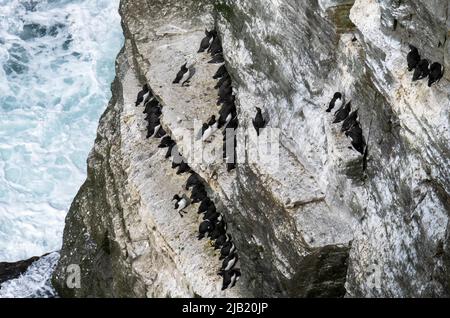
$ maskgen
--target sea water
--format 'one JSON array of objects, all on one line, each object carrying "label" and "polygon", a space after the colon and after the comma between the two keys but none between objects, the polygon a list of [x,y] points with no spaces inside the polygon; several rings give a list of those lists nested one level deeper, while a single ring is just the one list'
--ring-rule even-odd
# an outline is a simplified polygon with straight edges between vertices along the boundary
[{"label": "sea water", "polygon": [[[115,58],[123,43],[123,38],[118,11],[119,0],[0,0],[0,262],[21,260],[60,249],[65,217],[71,202],[86,177],[86,160],[95,138],[98,121],[110,98],[110,84],[114,77]],[[41,262],[50,269],[48,262],[56,262],[56,253]]]}]

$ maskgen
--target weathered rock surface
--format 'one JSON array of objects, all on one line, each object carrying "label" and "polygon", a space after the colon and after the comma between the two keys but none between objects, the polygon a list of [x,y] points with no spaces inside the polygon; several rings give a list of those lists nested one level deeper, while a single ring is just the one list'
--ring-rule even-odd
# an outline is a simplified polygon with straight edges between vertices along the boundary
[{"label": "weathered rock surface", "polygon": [[39,260],[40,257],[32,257],[30,259],[12,263],[4,262],[0,263],[0,285],[4,282],[18,277],[24,273],[28,268],[31,264],[38,260]]},{"label": "weathered rock surface", "polygon": [[[409,297],[450,296],[449,185],[449,118],[450,102],[449,75],[430,89],[424,81],[413,83],[405,67],[409,44],[416,45],[423,56],[448,66],[450,49],[447,39],[450,24],[448,1],[339,0],[297,1],[222,0],[214,1],[124,1],[120,9],[127,43],[117,59],[117,77],[112,86],[113,97],[100,122],[97,140],[88,160],[88,178],[75,199],[68,215],[60,261],[54,277],[54,284],[61,296],[88,297],[243,297],[263,296],[282,297]],[[238,152],[247,156],[251,150],[247,145],[257,105],[270,114],[270,128],[280,128],[279,168],[270,169],[262,163],[239,164],[235,171],[228,173],[223,163],[206,164],[195,160],[187,135],[195,134],[193,120],[203,122],[218,111],[212,77],[217,67],[207,63],[207,56],[196,52],[205,29],[215,25],[221,36],[227,68],[232,75],[241,129],[238,135]],[[242,279],[234,289],[220,292],[221,280],[216,274],[220,262],[207,242],[195,239],[199,221],[193,206],[185,218],[179,218],[169,200],[180,192],[187,177],[177,177],[154,140],[145,140],[146,126],[142,109],[134,107],[134,99],[143,83],[148,83],[164,106],[162,123],[192,167],[208,183],[208,191],[225,216],[239,251]],[[359,111],[361,125],[369,147],[366,170],[364,157],[350,148],[350,142],[332,122],[333,116],[324,111],[335,91],[342,91]],[[173,86],[171,82],[187,56],[197,58],[197,73],[189,87]],[[69,289],[65,284],[65,267],[78,263],[82,269],[81,289]],[[221,136],[218,132],[218,137],[207,145],[207,150],[221,149]]]}]

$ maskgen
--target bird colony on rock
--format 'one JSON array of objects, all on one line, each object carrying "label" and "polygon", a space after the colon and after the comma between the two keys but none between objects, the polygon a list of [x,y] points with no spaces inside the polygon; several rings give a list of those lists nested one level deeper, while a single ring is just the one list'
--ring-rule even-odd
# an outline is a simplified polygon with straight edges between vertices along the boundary
[{"label": "bird colony on rock", "polygon": [[[167,148],[166,159],[172,158],[172,168],[177,169],[176,175],[190,174],[183,189],[191,192],[189,197],[186,193],[173,195],[174,208],[183,219],[189,205],[198,204],[198,214],[202,214],[202,221],[199,226],[198,237],[199,241],[207,237],[210,241],[210,245],[216,250],[220,250],[220,258],[222,265],[217,273],[223,278],[222,290],[234,287],[241,275],[240,269],[237,265],[239,258],[236,247],[231,236],[227,231],[227,224],[223,214],[218,212],[215,203],[209,198],[203,181],[200,176],[191,169],[186,160],[178,150],[176,143],[164,130],[161,125],[162,106],[146,83],[137,96],[136,107],[144,103],[146,118],[144,119],[148,122],[147,131],[147,138],[156,138],[161,139],[158,148]],[[223,156],[227,163],[227,171],[235,170],[236,146],[236,131],[239,126],[231,77],[226,68],[221,41],[216,31],[205,31],[206,35],[202,41],[198,53],[202,53],[206,51],[212,55],[212,59],[208,63],[221,65],[213,77],[219,81],[215,87],[218,91],[218,97],[217,106],[221,106],[218,115],[213,115],[203,126],[199,136],[202,141],[207,142],[217,130],[224,128],[223,133],[224,137]],[[182,65],[173,82],[174,85],[179,84],[183,87],[188,87],[196,72],[196,62],[188,61]],[[228,151],[231,146],[233,151]]]}]

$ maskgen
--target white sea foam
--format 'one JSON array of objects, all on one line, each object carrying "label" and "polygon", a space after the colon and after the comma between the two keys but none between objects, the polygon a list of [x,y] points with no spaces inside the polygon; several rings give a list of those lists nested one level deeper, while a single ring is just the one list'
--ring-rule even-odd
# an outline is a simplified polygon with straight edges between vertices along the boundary
[{"label": "white sea foam", "polygon": [[119,0],[0,0],[0,248],[0,261],[16,261],[60,249],[65,215],[74,196],[85,178],[87,155],[94,142],[98,120],[110,97],[109,87],[114,75],[114,60],[123,42],[120,18],[117,12]]},{"label": "white sea foam", "polygon": [[57,295],[51,284],[51,275],[56,265],[59,258],[59,253],[54,252],[41,258],[30,266],[24,274],[19,277],[0,284],[0,298],[44,298],[57,297]]}]

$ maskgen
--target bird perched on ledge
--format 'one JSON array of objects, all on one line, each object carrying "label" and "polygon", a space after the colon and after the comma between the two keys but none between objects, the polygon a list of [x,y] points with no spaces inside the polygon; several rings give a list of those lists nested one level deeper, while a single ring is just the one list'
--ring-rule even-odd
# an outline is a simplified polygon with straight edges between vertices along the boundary
[{"label": "bird perched on ledge", "polygon": [[343,98],[342,93],[338,92],[337,91],[334,95],[333,99],[332,99],[326,112],[332,112],[330,111],[336,107],[338,108],[338,109],[342,107],[343,103]]},{"label": "bird perched on ledge", "polygon": [[408,70],[410,72],[415,69],[421,60],[421,58],[417,48],[411,45],[409,45],[411,51],[409,52],[407,56]]},{"label": "bird perched on ledge", "polygon": [[181,196],[181,198],[178,194],[173,197],[172,201],[175,201],[175,208],[182,218],[183,216],[182,212],[183,213],[188,213],[183,211],[186,207],[190,205],[190,201],[188,197],[185,195]]},{"label": "bird perched on ledge", "polygon": [[138,94],[137,99],[135,103],[135,105],[136,107],[143,103],[149,97],[151,93],[148,85],[146,83],[143,87],[143,88]]},{"label": "bird perched on ledge", "polygon": [[439,63],[436,62],[431,65],[430,69],[428,85],[430,88],[434,83],[438,83],[442,78],[444,73],[444,67]]},{"label": "bird perched on ledge", "polygon": [[412,82],[417,81],[426,78],[429,74],[430,73],[429,66],[429,61],[426,59],[422,59],[417,65],[414,72]]},{"label": "bird perched on ledge", "polygon": [[253,124],[258,136],[260,135],[260,130],[266,127],[267,121],[264,117],[262,113],[262,111],[259,107],[255,107],[257,111],[257,113],[254,119],[252,120]]},{"label": "bird perched on ledge", "polygon": [[215,30],[210,31],[206,30],[205,29],[205,34],[206,36],[202,39],[198,53],[202,53],[209,49],[214,39],[217,34]]},{"label": "bird perched on ledge", "polygon": [[233,270],[220,272],[219,271],[218,275],[223,277],[222,291],[228,289],[226,288],[231,288],[235,286],[236,282],[238,281],[241,276],[241,273],[239,269],[231,269]]}]

